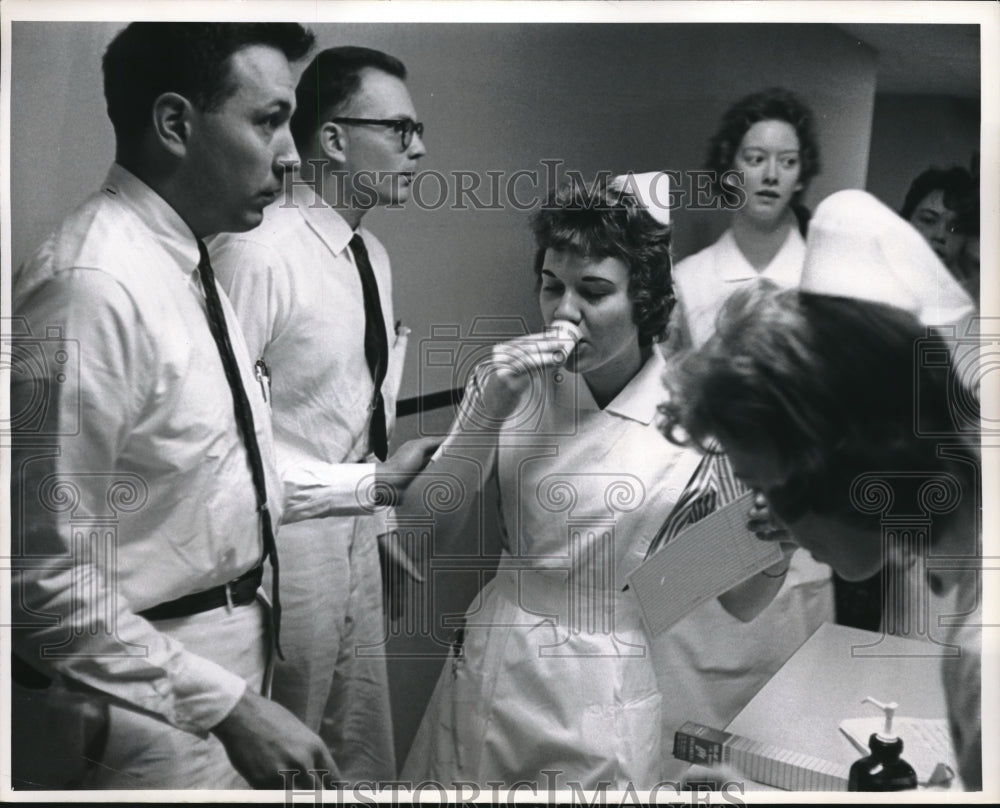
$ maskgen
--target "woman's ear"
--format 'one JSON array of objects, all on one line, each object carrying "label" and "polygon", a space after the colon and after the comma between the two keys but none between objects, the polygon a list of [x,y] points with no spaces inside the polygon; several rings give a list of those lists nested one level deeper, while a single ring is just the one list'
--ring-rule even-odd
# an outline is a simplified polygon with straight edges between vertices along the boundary
[{"label": "woman's ear", "polygon": [[183,95],[172,92],[161,94],[154,102],[152,111],[154,136],[168,152],[178,157],[184,156],[191,133],[193,106]]},{"label": "woman's ear", "polygon": [[340,166],[346,161],[346,150],[345,133],[343,127],[338,124],[328,121],[321,126],[318,135],[318,142],[320,153],[329,160]]}]

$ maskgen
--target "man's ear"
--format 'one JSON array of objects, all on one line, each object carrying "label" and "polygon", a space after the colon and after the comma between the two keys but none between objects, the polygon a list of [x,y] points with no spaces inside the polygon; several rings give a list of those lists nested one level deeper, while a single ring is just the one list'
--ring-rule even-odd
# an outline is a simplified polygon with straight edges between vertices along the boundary
[{"label": "man's ear", "polygon": [[320,153],[329,160],[341,167],[346,160],[346,141],[344,128],[338,124],[327,121],[321,127],[318,134],[318,144]]},{"label": "man's ear", "polygon": [[166,150],[178,157],[184,156],[191,133],[193,106],[186,98],[176,93],[170,92],[160,95],[153,103],[153,125],[155,137]]}]

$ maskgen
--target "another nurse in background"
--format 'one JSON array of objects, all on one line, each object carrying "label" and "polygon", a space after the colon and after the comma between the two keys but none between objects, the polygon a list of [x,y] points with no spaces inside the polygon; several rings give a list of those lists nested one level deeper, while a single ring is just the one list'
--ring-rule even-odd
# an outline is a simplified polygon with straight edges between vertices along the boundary
[{"label": "another nurse in background", "polygon": [[[971,300],[915,230],[876,199],[863,191],[839,191],[819,205],[811,228],[800,291],[761,286],[740,291],[724,307],[715,336],[670,369],[667,435],[679,425],[694,443],[721,442],[740,478],[764,494],[773,513],[785,524],[793,539],[849,580],[863,580],[888,563],[912,564],[921,574],[925,608],[931,596],[952,592],[956,600],[940,630],[944,641],[961,652],[942,661],[952,734],[965,788],[981,789],[981,642],[979,508],[981,499],[978,401],[974,392],[975,358],[958,341],[937,338],[930,326],[957,327],[960,334],[975,311]],[[899,514],[924,514],[929,531],[899,529]]]},{"label": "another nurse in background", "polygon": [[[742,98],[725,113],[718,131],[710,140],[707,167],[715,172],[717,193],[722,204],[743,202],[733,212],[731,226],[714,244],[679,262],[674,269],[676,305],[672,327],[677,345],[702,345],[713,332],[715,320],[726,298],[739,287],[763,278],[788,288],[798,284],[805,250],[803,236],[808,215],[800,200],[811,179],[819,172],[819,151],[810,110],[796,95],[782,88],[773,88]],[[742,183],[735,173],[742,173]]]},{"label": "another nurse in background", "polygon": [[[721,180],[726,172],[743,172],[746,203],[734,212],[731,226],[716,243],[677,264],[673,273],[676,301],[668,347],[700,346],[713,334],[717,316],[728,296],[738,289],[765,279],[790,288],[799,283],[805,249],[795,208],[800,210],[803,225],[809,214],[798,202],[809,181],[819,171],[819,157],[811,112],[795,95],[776,87],[741,99],[726,112],[718,131],[710,141],[708,164]],[[673,703],[686,703],[690,708],[676,715],[664,708],[664,725],[667,736],[687,719],[722,729],[821,623],[835,620],[834,593],[830,568],[813,560],[808,553],[797,551],[792,555],[783,586],[766,609],[753,621],[740,625],[716,603],[710,633],[732,639],[725,653],[681,623],[673,630],[671,646],[655,649],[658,672],[683,699],[675,698]],[[732,187],[719,186],[720,193],[733,195]]]},{"label": "another nurse in background", "polygon": [[979,299],[980,271],[978,251],[980,208],[978,180],[967,170],[959,165],[946,169],[929,168],[914,179],[907,193],[899,214],[914,226],[949,270],[978,304]]}]

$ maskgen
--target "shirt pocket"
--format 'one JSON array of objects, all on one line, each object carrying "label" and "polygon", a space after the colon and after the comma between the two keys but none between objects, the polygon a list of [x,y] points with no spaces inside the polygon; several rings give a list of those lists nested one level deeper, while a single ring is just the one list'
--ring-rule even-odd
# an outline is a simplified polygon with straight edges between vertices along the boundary
[{"label": "shirt pocket", "polygon": [[404,332],[396,336],[394,344],[390,349],[386,375],[382,388],[390,433],[395,422],[395,412],[405,361],[405,356],[408,344],[408,333]]}]

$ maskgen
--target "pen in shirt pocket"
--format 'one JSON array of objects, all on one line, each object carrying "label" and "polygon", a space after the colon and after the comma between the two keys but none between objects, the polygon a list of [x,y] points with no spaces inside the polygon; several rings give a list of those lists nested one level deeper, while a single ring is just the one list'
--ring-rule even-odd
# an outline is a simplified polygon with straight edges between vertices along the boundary
[{"label": "pen in shirt pocket", "polygon": [[268,367],[265,361],[261,358],[256,361],[254,370],[256,378],[260,386],[263,398],[265,403],[269,403],[270,381],[270,376]]},{"label": "pen in shirt pocket", "polygon": [[411,329],[402,325],[402,320],[396,320],[394,327],[394,332],[397,338],[396,341],[398,344],[399,338],[406,337],[411,333]]}]

